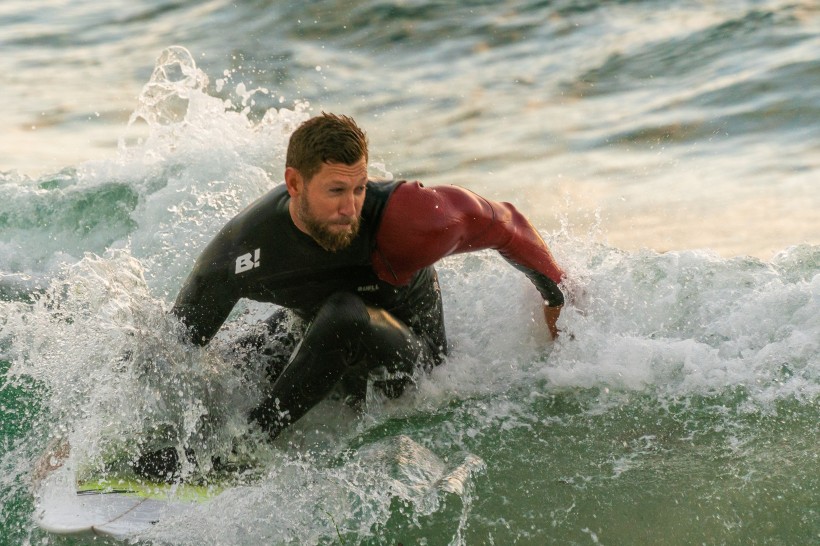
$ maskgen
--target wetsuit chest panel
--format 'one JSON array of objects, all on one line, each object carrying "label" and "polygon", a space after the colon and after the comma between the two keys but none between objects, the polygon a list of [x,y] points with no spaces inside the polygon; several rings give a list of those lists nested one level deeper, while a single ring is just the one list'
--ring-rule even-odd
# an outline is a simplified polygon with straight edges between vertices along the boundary
[{"label": "wetsuit chest panel", "polygon": [[345,291],[359,295],[366,304],[385,309],[437,346],[445,347],[444,328],[440,296],[435,271],[431,266],[418,271],[409,283],[399,286],[380,280],[373,268],[372,257],[376,250],[376,235],[386,203],[399,183],[370,183],[362,210],[360,232],[349,247],[334,253],[324,250],[312,238],[295,227],[288,209],[290,198],[284,185],[277,187],[248,207],[227,224],[201,254],[178,296],[173,311],[190,329],[194,341],[205,344],[214,335],[240,298],[272,303],[291,309],[308,320],[326,299],[336,292]]},{"label": "wetsuit chest panel", "polygon": [[302,315],[309,316],[332,294],[339,291],[348,291],[360,294],[367,302],[384,307],[389,306],[401,290],[379,280],[373,271],[370,257],[375,243],[375,234],[383,205],[394,186],[369,183],[362,214],[360,231],[349,247],[336,252],[329,252],[321,247],[308,235],[298,230],[293,223],[288,208],[290,199],[284,186],[276,187],[258,204],[237,217],[225,234],[233,242],[229,245],[232,253],[223,263],[229,270],[228,276],[240,296],[292,308]]}]

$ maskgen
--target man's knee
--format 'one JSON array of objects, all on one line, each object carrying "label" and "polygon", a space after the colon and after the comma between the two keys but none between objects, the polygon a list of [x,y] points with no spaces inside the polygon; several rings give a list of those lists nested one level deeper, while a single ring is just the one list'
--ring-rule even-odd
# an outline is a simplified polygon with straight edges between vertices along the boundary
[{"label": "man's knee", "polygon": [[327,298],[318,311],[314,319],[314,328],[326,329],[337,335],[354,335],[361,332],[369,323],[369,316],[366,305],[362,299],[354,294],[346,292],[337,292]]}]

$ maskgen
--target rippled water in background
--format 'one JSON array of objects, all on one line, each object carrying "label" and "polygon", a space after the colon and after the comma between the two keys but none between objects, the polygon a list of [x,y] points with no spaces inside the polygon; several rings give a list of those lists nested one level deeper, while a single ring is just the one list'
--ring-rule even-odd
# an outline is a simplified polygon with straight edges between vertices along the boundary
[{"label": "rippled water in background", "polygon": [[[45,541],[29,519],[35,507],[25,478],[49,437],[67,433],[80,453],[95,461],[145,440],[150,427],[185,415],[179,434],[189,433],[203,411],[210,411],[217,452],[242,422],[241,399],[255,395],[218,346],[192,355],[165,337],[165,312],[198,252],[224,221],[281,179],[284,145],[295,123],[322,110],[352,114],[369,133],[374,169],[432,184],[458,183],[493,198],[514,202],[534,220],[569,273],[574,301],[561,318],[568,335],[551,346],[535,321],[532,288],[492,253],[445,260],[440,269],[453,357],[416,391],[359,419],[330,404],[303,427],[302,449],[278,445],[256,455],[271,461],[240,493],[203,509],[194,526],[182,521],[156,528],[145,543],[305,543],[624,544],[794,544],[820,541],[818,459],[820,396],[820,9],[815,1],[682,1],[337,2],[5,1],[0,6],[0,368],[2,544]],[[157,386],[111,364],[125,348],[136,348],[175,369]],[[192,55],[165,86],[146,87],[161,52],[178,44]],[[145,402],[160,391],[177,412],[157,413]],[[466,480],[461,490],[440,487],[456,474]],[[324,419],[331,429],[310,436]]]},{"label": "rippled water in background", "polygon": [[[544,227],[554,227],[555,212],[563,206],[575,222],[599,209],[610,240],[620,248],[710,248],[724,255],[750,254],[765,258],[793,243],[818,241],[818,117],[820,113],[820,15],[814,1],[644,2],[386,2],[380,1],[291,3],[255,2],[22,2],[10,0],[0,7],[3,34],[0,168],[35,176],[90,160],[113,157],[138,94],[162,48],[177,44],[187,47],[215,86],[226,70],[232,82],[271,91],[248,99],[251,115],[298,100],[309,100],[315,112],[323,109],[353,113],[369,131],[375,153],[395,174],[435,183],[460,183],[518,202]],[[228,97],[235,89],[228,84],[219,95]]]}]

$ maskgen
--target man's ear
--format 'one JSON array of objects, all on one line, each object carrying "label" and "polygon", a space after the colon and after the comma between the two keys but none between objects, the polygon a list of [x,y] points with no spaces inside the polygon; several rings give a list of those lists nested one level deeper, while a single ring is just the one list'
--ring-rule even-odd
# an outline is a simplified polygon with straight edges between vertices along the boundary
[{"label": "man's ear", "polygon": [[292,167],[287,167],[285,170],[285,181],[288,192],[292,198],[297,197],[304,191],[304,179],[299,171]]}]

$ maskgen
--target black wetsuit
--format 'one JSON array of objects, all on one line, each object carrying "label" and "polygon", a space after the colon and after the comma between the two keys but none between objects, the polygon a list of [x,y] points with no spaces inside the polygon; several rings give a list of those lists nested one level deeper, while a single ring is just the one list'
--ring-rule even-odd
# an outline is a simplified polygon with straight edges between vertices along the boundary
[{"label": "black wetsuit", "polygon": [[265,400],[251,416],[275,435],[283,424],[294,421],[321,399],[342,379],[355,397],[362,397],[368,373],[379,366],[402,377],[382,384],[390,395],[398,395],[418,364],[431,367],[446,350],[446,342],[440,292],[435,271],[432,266],[419,270],[407,285],[395,286],[380,280],[373,271],[371,258],[382,213],[388,200],[398,183],[371,183],[367,185],[359,233],[349,246],[336,252],[328,252],[295,226],[289,212],[290,197],[284,184],[275,188],[229,222],[203,252],[177,298],[173,311],[190,329],[191,339],[200,344],[207,343],[217,331],[240,298],[272,303],[291,309],[309,325],[304,332],[298,332],[301,343],[288,362],[271,362],[269,368],[273,384]]},{"label": "black wetsuit", "polygon": [[[529,277],[549,307],[560,307],[564,300],[558,285],[564,275],[536,230],[510,203],[492,202],[456,186],[426,188],[418,183],[368,183],[362,210],[360,231],[348,248],[329,253],[294,225],[289,212],[290,197],[285,185],[278,186],[231,220],[204,250],[178,296],[173,311],[189,329],[192,342],[205,345],[214,336],[240,298],[272,303],[292,310],[302,321],[283,321],[278,311],[268,322],[273,339],[284,340],[279,351],[261,352],[270,358],[268,367],[271,383],[261,404],[249,416],[276,436],[284,426],[295,421],[340,383],[355,397],[362,397],[369,373],[382,366],[389,374],[377,383],[389,396],[399,395],[418,367],[428,368],[440,362],[447,349],[440,291],[433,263],[447,255],[492,248]],[[172,480],[180,472],[175,448],[146,455],[134,467],[139,474]]]}]

